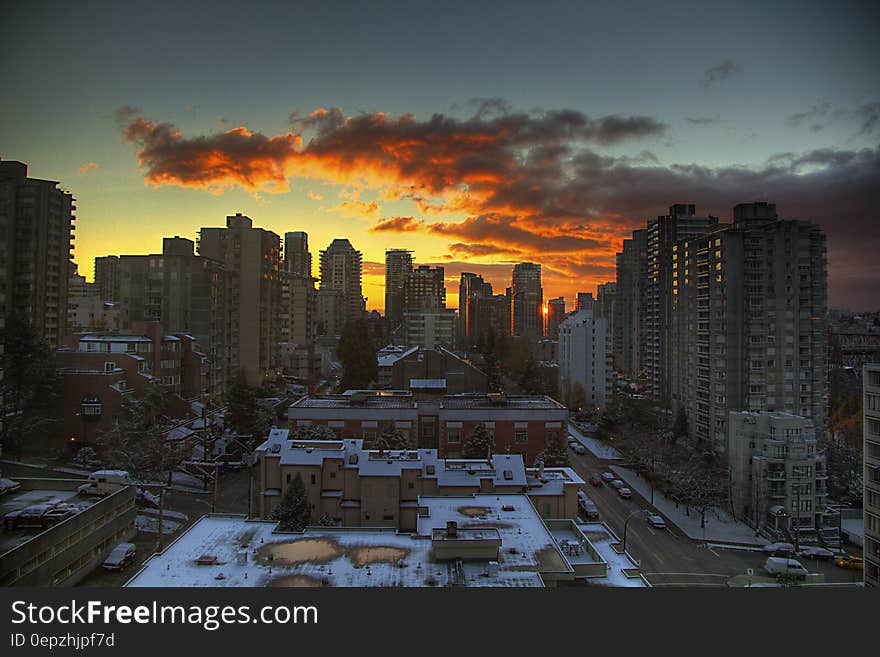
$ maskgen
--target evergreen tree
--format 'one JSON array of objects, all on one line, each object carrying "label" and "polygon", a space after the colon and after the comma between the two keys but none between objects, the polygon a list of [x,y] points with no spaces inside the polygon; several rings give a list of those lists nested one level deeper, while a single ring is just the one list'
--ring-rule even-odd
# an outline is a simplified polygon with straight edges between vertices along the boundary
[{"label": "evergreen tree", "polygon": [[279,522],[278,528],[282,531],[302,531],[308,525],[311,515],[312,505],[309,501],[301,475],[297,473],[293,481],[286,489],[279,505],[272,511],[271,519]]},{"label": "evergreen tree", "polygon": [[387,449],[394,450],[406,450],[409,446],[407,439],[404,437],[403,433],[392,424],[389,423],[384,426],[381,436],[380,445],[385,446],[387,445]]},{"label": "evergreen tree", "polygon": [[531,351],[526,354],[518,382],[521,389],[525,394],[540,394],[543,390],[540,368]]},{"label": "evergreen tree", "polygon": [[2,418],[0,434],[0,442],[8,448],[15,448],[20,456],[24,446],[49,437],[58,420],[56,406],[59,394],[60,378],[55,368],[54,355],[43,338],[23,315],[16,313],[7,317],[2,333],[3,353],[0,359],[0,370],[3,374],[0,384],[0,395]]},{"label": "evergreen tree", "polygon": [[360,319],[347,322],[343,328],[337,350],[337,354],[343,367],[343,375],[341,383],[342,390],[357,389],[367,389],[378,377],[378,364],[376,356],[376,349],[371,338],[369,328],[365,320]]},{"label": "evergreen tree", "polygon": [[476,426],[466,442],[463,449],[463,456],[466,458],[485,458],[495,451],[495,445],[493,437],[482,422]]},{"label": "evergreen tree", "polygon": [[297,427],[292,430],[290,437],[295,440],[334,440],[337,438],[336,434],[329,426],[320,424],[314,424],[304,427]]},{"label": "evergreen tree", "polygon": [[683,406],[680,406],[677,413],[675,422],[672,431],[672,439],[676,440],[681,437],[688,438],[688,420],[686,412]]},{"label": "evergreen tree", "polygon": [[548,439],[545,449],[536,457],[536,460],[541,459],[546,467],[566,467],[570,465],[568,449],[561,436],[558,432],[554,432]]}]

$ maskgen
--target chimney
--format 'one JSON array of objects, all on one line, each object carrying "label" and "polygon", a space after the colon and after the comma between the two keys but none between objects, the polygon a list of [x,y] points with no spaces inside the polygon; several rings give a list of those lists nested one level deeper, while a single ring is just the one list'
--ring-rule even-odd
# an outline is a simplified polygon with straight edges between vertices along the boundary
[{"label": "chimney", "polygon": [[447,521],[446,526],[446,530],[447,538],[453,538],[457,537],[457,521]]}]

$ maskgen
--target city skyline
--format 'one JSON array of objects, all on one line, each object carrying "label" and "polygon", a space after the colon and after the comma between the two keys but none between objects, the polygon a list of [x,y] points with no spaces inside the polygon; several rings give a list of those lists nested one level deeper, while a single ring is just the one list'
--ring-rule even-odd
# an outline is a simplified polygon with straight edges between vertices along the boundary
[{"label": "city skyline", "polygon": [[[431,20],[397,11],[392,20],[361,8],[267,6],[246,26],[203,20],[201,7],[175,8],[175,28],[169,29],[160,6],[152,15],[108,4],[87,21],[72,8],[38,3],[26,10],[13,7],[0,33],[3,52],[0,75],[14,102],[0,109],[0,158],[28,163],[32,177],[58,180],[78,201],[75,260],[90,281],[95,256],[156,252],[164,236],[196,237],[197,230],[238,212],[274,233],[306,231],[314,252],[345,237],[363,254],[366,308],[384,309],[385,248],[411,248],[417,264],[445,267],[448,307],[456,307],[460,272],[475,271],[503,291],[517,262],[540,262],[546,298],[572,298],[614,278],[614,257],[624,238],[677,203],[695,203],[699,213],[730,222],[735,203],[775,202],[782,218],[816,221],[829,236],[829,306],[870,309],[875,297],[877,232],[869,227],[880,183],[877,165],[880,87],[870,65],[880,52],[869,31],[878,10],[865,4],[841,13],[831,6],[791,12],[797,5],[732,9],[710,4],[696,17],[684,5],[586,9],[560,2],[539,8],[512,5],[499,17],[484,7],[433,7]],[[66,102],[45,103],[46,81]],[[479,26],[491,20],[497,38],[485,40]],[[55,20],[68,20],[76,29],[53,34]],[[233,4],[213,6],[212,17],[235,11]],[[394,39],[394,48],[375,48],[376,40]],[[244,37],[253,48],[227,47]],[[239,82],[233,97],[225,81]]]}]

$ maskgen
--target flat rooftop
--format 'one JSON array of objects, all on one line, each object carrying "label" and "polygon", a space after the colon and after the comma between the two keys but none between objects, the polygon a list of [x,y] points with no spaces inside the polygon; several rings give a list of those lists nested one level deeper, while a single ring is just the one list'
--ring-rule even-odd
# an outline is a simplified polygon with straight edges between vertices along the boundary
[{"label": "flat rooftop", "polygon": [[[548,571],[571,572],[554,539],[525,495],[479,495],[450,498],[420,498],[419,504],[426,516],[420,517],[416,534],[402,534],[393,529],[310,527],[299,533],[276,532],[277,522],[248,520],[242,516],[205,515],[162,552],[151,557],[125,586],[142,587],[212,587],[216,586],[273,587],[321,586],[344,587],[438,586],[541,587],[544,583],[540,573]],[[449,519],[457,522],[461,536],[473,540],[501,539],[496,559],[438,561],[434,557],[433,543],[442,538]]]},{"label": "flat rooftop", "polygon": [[[76,490],[58,490],[47,487],[46,489],[32,490],[21,490],[3,495],[0,499],[0,518],[13,511],[36,505],[40,505],[55,501],[61,501],[78,507],[84,510],[104,498],[88,496],[79,496]],[[0,539],[0,555],[26,542],[47,529],[39,527],[18,527],[10,532],[4,526]]]}]

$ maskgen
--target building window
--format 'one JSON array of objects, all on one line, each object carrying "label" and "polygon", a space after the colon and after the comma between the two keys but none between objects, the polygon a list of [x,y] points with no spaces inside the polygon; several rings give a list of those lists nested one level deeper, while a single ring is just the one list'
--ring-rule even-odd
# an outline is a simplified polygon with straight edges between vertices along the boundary
[{"label": "building window", "polygon": [[447,429],[447,442],[451,444],[454,443],[461,443],[461,431],[457,429]]},{"label": "building window", "polygon": [[104,371],[108,373],[114,371],[115,369],[115,363],[113,362],[105,362],[104,365]]},{"label": "building window", "polygon": [[311,474],[311,484],[316,484],[316,476],[315,474]]},{"label": "building window", "polygon": [[519,429],[515,431],[515,443],[528,443],[528,431],[525,429]]}]

